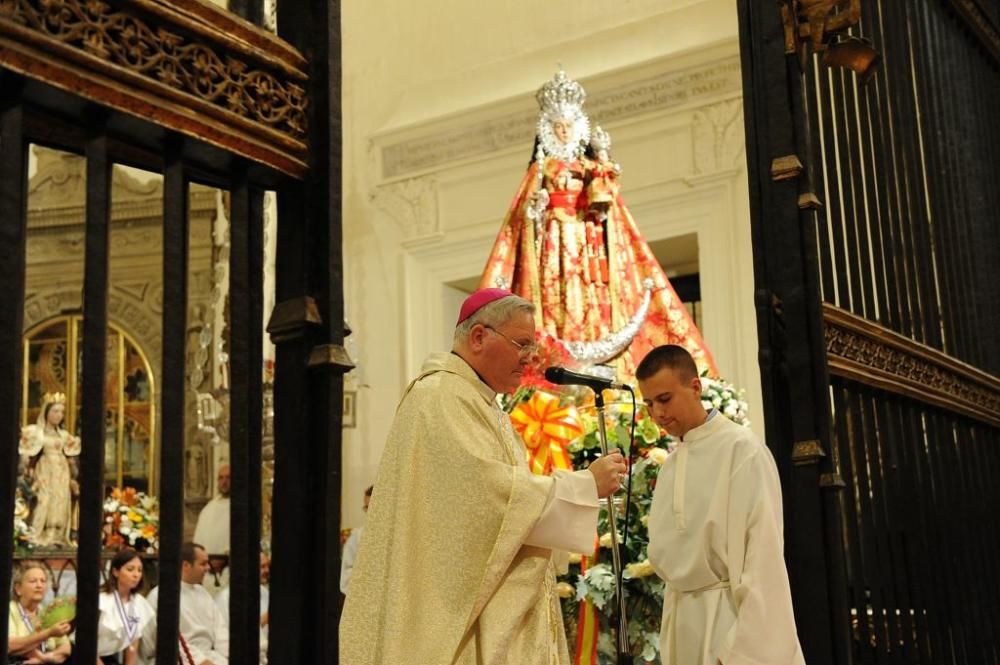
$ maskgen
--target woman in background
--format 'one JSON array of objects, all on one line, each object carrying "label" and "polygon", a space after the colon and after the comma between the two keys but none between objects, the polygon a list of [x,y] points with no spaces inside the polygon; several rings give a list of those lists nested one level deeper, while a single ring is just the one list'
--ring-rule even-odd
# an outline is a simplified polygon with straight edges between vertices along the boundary
[{"label": "woman in background", "polygon": [[98,665],[136,665],[138,656],[138,644],[145,627],[155,616],[154,610],[146,599],[136,592],[143,579],[143,565],[138,553],[131,549],[123,549],[112,559],[107,580],[99,597],[100,620],[98,626]]},{"label": "woman in background", "polygon": [[31,665],[50,663],[64,663],[70,656],[72,647],[67,636],[72,630],[71,623],[63,621],[45,629],[40,629],[40,606],[48,587],[47,571],[37,562],[28,562],[15,568],[13,576],[13,599],[9,606],[8,629],[8,652],[10,662]]}]

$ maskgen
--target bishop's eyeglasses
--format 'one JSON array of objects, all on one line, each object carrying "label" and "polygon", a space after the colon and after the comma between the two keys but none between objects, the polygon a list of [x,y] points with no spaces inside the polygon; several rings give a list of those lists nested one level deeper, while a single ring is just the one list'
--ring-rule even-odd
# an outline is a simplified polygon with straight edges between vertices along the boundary
[{"label": "bishop's eyeglasses", "polygon": [[484,327],[500,336],[512,344],[518,350],[519,354],[522,358],[528,357],[534,354],[538,351],[538,346],[534,343],[528,343],[526,344],[518,342],[491,326],[484,325]]}]

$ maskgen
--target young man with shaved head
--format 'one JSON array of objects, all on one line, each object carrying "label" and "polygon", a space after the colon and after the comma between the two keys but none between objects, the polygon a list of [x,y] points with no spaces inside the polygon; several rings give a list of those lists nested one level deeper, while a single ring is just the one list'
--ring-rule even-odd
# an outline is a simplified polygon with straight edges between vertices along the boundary
[{"label": "young man with shaved head", "polygon": [[645,405],[656,422],[680,441],[675,451],[669,456],[659,472],[650,513],[648,557],[658,575],[666,581],[660,639],[661,660],[666,665],[804,665],[795,626],[783,550],[781,490],[776,465],[769,450],[748,428],[735,424],[714,410],[706,411],[701,400],[702,387],[694,360],[684,348],[668,344],[652,350],[639,364],[636,374]]}]

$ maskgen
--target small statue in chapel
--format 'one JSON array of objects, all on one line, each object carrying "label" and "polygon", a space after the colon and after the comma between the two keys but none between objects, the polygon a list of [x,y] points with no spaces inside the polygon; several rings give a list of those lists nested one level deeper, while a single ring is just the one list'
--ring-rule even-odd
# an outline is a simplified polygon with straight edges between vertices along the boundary
[{"label": "small statue in chapel", "polygon": [[39,547],[58,547],[75,545],[72,538],[72,496],[75,482],[72,477],[70,459],[79,456],[81,449],[81,440],[66,431],[63,426],[65,415],[65,395],[61,393],[47,394],[43,398],[43,403],[36,424],[22,428],[19,446],[19,451],[35,501],[31,514],[30,524],[34,533],[34,544]]},{"label": "small statue in chapel", "polygon": [[618,195],[620,186],[618,179],[621,173],[621,167],[618,163],[611,160],[609,154],[611,143],[610,135],[598,125],[593,134],[590,145],[593,152],[594,158],[588,169],[588,177],[586,185],[587,200],[591,211],[603,221],[607,216],[607,211]]}]

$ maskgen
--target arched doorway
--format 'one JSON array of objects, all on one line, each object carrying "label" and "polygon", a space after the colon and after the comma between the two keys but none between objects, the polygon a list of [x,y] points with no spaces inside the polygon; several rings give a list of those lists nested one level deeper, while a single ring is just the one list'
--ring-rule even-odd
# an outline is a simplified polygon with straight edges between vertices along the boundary
[{"label": "arched doorway", "polygon": [[[157,441],[156,410],[156,383],[147,355],[134,338],[110,320],[107,343],[107,365],[105,381],[106,427],[104,482],[106,492],[115,487],[131,487],[150,494],[156,494],[156,458]],[[24,371],[22,381],[23,399],[21,416],[22,426],[35,422],[45,394],[60,392],[66,395],[66,428],[79,435],[81,393],[81,348],[82,315],[64,315],[45,320],[27,331],[23,343]]]}]

